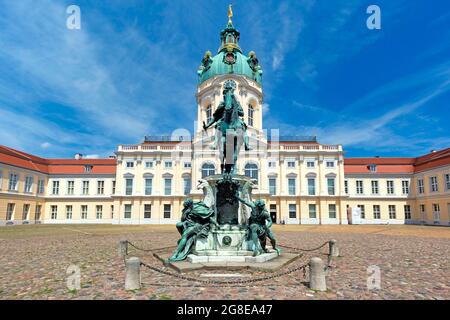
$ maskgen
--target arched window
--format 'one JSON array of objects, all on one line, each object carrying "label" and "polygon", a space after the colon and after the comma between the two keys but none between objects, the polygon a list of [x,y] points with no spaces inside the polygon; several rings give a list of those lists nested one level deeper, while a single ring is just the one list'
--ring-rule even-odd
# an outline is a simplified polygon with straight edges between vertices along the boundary
[{"label": "arched window", "polygon": [[250,103],[248,106],[248,125],[250,126],[254,126],[254,109],[252,105]]},{"label": "arched window", "polygon": [[206,108],[206,121],[208,124],[211,120],[212,118],[212,107],[210,103]]},{"label": "arched window", "polygon": [[252,163],[247,163],[245,166],[245,176],[249,177],[256,180],[257,183],[258,181],[258,167],[256,164]]},{"label": "arched window", "polygon": [[227,43],[234,43],[234,37],[231,35],[229,35],[227,41]]},{"label": "arched window", "polygon": [[215,168],[214,164],[210,163],[204,163],[202,166],[202,178],[204,178],[208,176],[216,174],[215,173]]}]

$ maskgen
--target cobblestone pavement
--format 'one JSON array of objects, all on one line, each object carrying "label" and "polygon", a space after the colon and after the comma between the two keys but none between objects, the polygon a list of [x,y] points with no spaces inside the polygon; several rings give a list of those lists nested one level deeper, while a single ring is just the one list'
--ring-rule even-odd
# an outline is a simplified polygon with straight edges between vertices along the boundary
[{"label": "cobblestone pavement", "polygon": [[[275,226],[275,232],[280,244],[303,248],[311,248],[331,239],[337,239],[341,257],[334,259],[327,281],[329,288],[328,292],[319,293],[309,290],[302,272],[297,272],[271,280],[260,282],[250,286],[214,287],[178,279],[143,268],[142,273],[143,289],[135,292],[124,291],[124,262],[118,255],[118,241],[125,238],[143,248],[154,248],[170,246],[176,243],[178,236],[173,226],[149,226],[143,227],[105,226],[21,226],[0,228],[0,298],[5,299],[242,299],[450,299],[450,228],[403,226],[328,226],[296,229],[289,226]],[[268,274],[245,271],[208,271],[193,272],[187,275],[202,279],[233,280],[229,278],[211,278],[203,275],[214,273],[230,273],[243,275],[243,280]],[[67,268],[72,265],[80,266],[81,274],[81,290],[71,292],[67,287]],[[381,290],[367,290],[368,266],[377,265],[381,271]],[[139,256],[145,263],[162,268],[162,264],[149,253],[141,252],[130,249],[130,256]],[[305,254],[302,258],[280,271],[306,263],[311,256],[320,256],[326,261],[327,247],[319,251]]]}]

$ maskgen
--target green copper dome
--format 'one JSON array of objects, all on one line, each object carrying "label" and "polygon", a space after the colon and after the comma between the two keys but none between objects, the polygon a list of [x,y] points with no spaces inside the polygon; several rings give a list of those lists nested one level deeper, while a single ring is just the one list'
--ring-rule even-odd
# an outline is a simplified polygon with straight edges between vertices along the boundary
[{"label": "green copper dome", "polygon": [[230,18],[226,28],[220,33],[221,41],[221,45],[218,50],[218,54],[213,57],[210,51],[206,52],[203,58],[200,66],[197,72],[198,74],[200,84],[209,79],[219,75],[233,74],[245,76],[261,84],[262,82],[262,70],[255,53],[252,50],[247,57],[243,54],[239,45],[240,33],[234,27]]}]

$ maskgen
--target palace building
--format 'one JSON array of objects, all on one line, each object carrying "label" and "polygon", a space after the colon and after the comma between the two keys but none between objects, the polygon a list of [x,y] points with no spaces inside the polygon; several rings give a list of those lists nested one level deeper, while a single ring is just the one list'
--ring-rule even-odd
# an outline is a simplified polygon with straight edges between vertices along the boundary
[{"label": "palace building", "polygon": [[[237,165],[238,173],[253,178],[258,187],[252,191],[254,199],[264,199],[274,222],[290,224],[347,224],[351,213],[356,207],[362,224],[411,224],[450,225],[450,148],[414,158],[345,158],[343,145],[323,145],[313,137],[285,136],[263,130],[263,106],[262,70],[255,53],[244,54],[239,45],[240,33],[234,27],[231,20],[220,34],[220,46],[216,55],[206,52],[197,71],[199,80],[197,91],[197,124],[208,123],[223,98],[222,92],[224,81],[232,80],[237,84],[235,95],[244,110],[244,119],[248,127],[250,151],[242,149]],[[204,194],[197,187],[198,180],[220,172],[219,151],[213,148],[215,129],[204,130],[200,124],[191,137],[189,132],[167,136],[147,136],[142,143],[131,145],[119,145],[114,156],[107,159],[85,159],[79,154],[73,159],[46,159],[0,145],[0,225],[41,223],[54,224],[84,223],[131,224],[173,224],[180,219],[183,201],[187,196],[199,201]]]}]

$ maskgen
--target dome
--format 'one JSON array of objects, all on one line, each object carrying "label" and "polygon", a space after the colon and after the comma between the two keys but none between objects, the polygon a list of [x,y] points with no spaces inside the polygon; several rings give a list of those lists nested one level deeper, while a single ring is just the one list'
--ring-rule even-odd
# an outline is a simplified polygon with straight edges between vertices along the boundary
[{"label": "dome", "polygon": [[199,73],[199,84],[209,79],[219,75],[231,74],[242,75],[247,77],[261,84],[262,78],[262,70],[253,71],[248,62],[249,57],[246,56],[239,52],[238,51],[234,52],[235,59],[234,63],[229,63],[225,62],[227,57],[228,52],[221,51],[215,56],[211,58],[212,62],[207,70],[203,72]]},{"label": "dome", "polygon": [[241,75],[255,81],[260,84],[262,83],[262,70],[255,53],[251,50],[248,56],[243,55],[239,44],[240,34],[238,30],[233,27],[231,16],[225,29],[220,33],[221,45],[216,56],[212,56],[211,52],[207,51],[202,59],[201,64],[197,72],[200,84],[207,80],[216,76],[230,74]]}]

